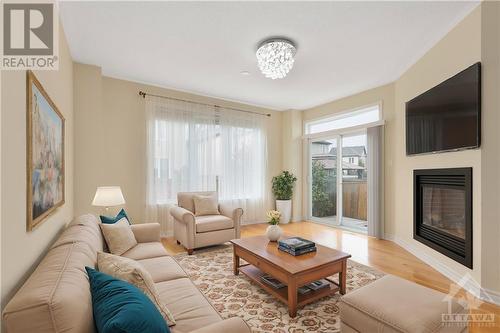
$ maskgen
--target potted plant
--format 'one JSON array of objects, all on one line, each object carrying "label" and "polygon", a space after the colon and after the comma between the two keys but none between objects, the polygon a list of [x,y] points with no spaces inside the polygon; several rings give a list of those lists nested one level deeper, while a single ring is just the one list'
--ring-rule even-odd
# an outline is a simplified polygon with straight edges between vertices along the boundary
[{"label": "potted plant", "polygon": [[266,235],[269,239],[271,241],[276,241],[281,237],[282,233],[282,231],[278,224],[279,224],[281,216],[281,212],[274,210],[272,210],[267,212],[268,221],[269,225],[267,229],[266,230]]},{"label": "potted plant", "polygon": [[283,171],[280,175],[273,177],[272,182],[272,189],[273,193],[276,198],[276,210],[281,213],[281,218],[280,222],[285,224],[290,222],[291,218],[292,208],[292,204],[293,188],[295,183],[297,179],[293,174],[288,171]]}]

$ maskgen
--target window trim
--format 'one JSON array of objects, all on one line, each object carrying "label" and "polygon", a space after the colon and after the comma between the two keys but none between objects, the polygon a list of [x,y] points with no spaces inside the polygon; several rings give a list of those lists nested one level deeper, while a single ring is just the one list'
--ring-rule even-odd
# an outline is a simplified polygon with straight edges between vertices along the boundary
[{"label": "window trim", "polygon": [[[322,116],[317,118],[314,118],[304,122],[303,129],[303,139],[312,138],[316,138],[326,136],[345,134],[359,131],[366,128],[384,125],[385,121],[384,122],[383,104],[382,100],[377,102],[365,105]],[[354,126],[320,132],[314,133],[306,133],[309,126],[319,123],[340,118],[344,118],[346,115],[351,114],[355,115],[357,113],[375,106],[379,108],[380,120],[373,122],[363,124]]]}]

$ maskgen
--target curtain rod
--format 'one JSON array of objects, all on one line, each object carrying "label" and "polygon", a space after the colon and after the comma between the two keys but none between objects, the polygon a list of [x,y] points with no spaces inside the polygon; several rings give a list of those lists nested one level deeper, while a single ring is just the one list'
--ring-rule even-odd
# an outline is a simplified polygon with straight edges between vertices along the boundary
[{"label": "curtain rod", "polygon": [[218,108],[223,108],[232,110],[240,112],[242,112],[259,115],[264,116],[271,117],[270,113],[266,114],[252,111],[238,109],[229,107],[225,107],[213,104],[209,104],[205,103],[191,101],[182,99],[164,96],[153,94],[147,93],[143,91],[139,91],[139,95],[145,99],[146,95],[156,97],[173,100],[189,103],[208,106],[212,106]]}]

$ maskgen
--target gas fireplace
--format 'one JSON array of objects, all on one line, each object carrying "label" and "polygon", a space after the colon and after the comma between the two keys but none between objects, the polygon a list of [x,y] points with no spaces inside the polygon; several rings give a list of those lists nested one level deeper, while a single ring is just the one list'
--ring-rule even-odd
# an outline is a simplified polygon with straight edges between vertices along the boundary
[{"label": "gas fireplace", "polygon": [[414,238],[437,251],[472,269],[472,168],[452,168],[450,169],[436,169],[414,170]]}]

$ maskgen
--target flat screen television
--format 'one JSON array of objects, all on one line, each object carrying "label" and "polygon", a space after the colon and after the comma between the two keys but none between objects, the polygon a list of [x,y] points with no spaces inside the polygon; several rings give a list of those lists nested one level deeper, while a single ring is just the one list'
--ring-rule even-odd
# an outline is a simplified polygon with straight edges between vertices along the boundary
[{"label": "flat screen television", "polygon": [[464,70],[406,103],[406,154],[410,155],[476,148],[480,146],[481,110],[481,64],[477,63]]}]

